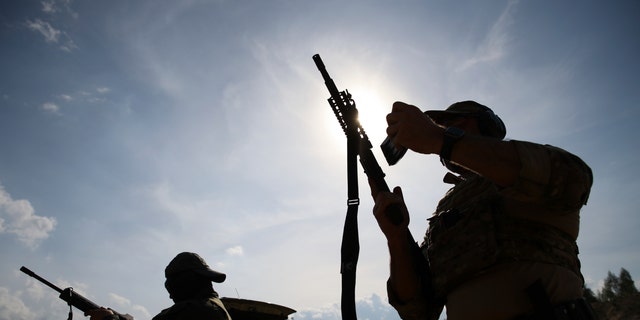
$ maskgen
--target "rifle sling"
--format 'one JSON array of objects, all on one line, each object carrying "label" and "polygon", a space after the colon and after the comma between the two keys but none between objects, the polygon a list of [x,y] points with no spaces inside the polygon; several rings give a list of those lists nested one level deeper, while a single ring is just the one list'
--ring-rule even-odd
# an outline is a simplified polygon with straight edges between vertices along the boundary
[{"label": "rifle sling", "polygon": [[356,320],[355,299],[356,270],[359,253],[358,224],[357,219],[357,214],[359,202],[358,181],[358,156],[360,144],[360,137],[356,134],[350,134],[347,138],[347,146],[348,206],[343,233],[341,252],[342,295],[341,300],[342,320]]}]

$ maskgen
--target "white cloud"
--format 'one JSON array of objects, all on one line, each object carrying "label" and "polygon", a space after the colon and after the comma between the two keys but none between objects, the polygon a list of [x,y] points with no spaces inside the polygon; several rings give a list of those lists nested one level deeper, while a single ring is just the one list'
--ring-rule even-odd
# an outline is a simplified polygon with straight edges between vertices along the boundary
[{"label": "white cloud", "polygon": [[76,44],[68,37],[66,33],[63,33],[66,39],[65,43],[64,43],[59,46],[60,49],[67,52],[71,52],[73,50],[78,48]]},{"label": "white cloud", "polygon": [[50,293],[50,292],[49,288],[45,287],[42,283],[34,278],[28,278],[25,293],[26,291],[26,296],[33,299],[38,300],[46,298]]},{"label": "white cloud", "polygon": [[241,256],[244,254],[242,246],[236,246],[226,249],[226,253],[229,255],[234,256]]},{"label": "white cloud", "polygon": [[100,87],[96,89],[97,92],[101,94],[105,94],[109,92],[110,92],[110,88],[106,87]]},{"label": "white cloud", "polygon": [[41,241],[48,238],[50,233],[54,230],[57,222],[55,218],[51,217],[45,217],[34,214],[34,210],[29,201],[25,200],[15,200],[5,191],[3,186],[0,184],[0,233],[7,233],[16,235],[18,240],[28,246],[33,248],[38,246]]},{"label": "white cloud", "polygon": [[124,314],[126,314],[125,310],[134,310],[135,312],[136,318],[142,316],[145,318],[151,318],[151,314],[149,312],[144,306],[133,304],[130,299],[124,297],[114,293],[109,293],[110,300],[114,302],[114,304],[118,307],[114,307],[115,310]]},{"label": "white cloud", "polygon": [[19,297],[19,295],[10,292],[8,288],[0,287],[0,320],[30,319],[36,318],[32,311],[27,308],[23,301]]},{"label": "white cloud", "polygon": [[109,297],[117,304],[115,305],[123,306],[127,306],[131,305],[131,301],[129,299],[114,293],[109,293]]},{"label": "white cloud", "polygon": [[[59,94],[55,96],[57,101],[61,101],[66,103],[74,101],[85,101],[89,103],[104,103],[108,101],[105,95],[111,91],[111,89],[107,87],[98,87],[91,91],[79,91],[72,94]],[[49,112],[54,113],[59,113],[60,109],[60,105],[53,102],[47,102],[42,105],[42,109]]]},{"label": "white cloud", "polygon": [[[144,306],[138,305],[131,305],[132,313],[133,313],[137,315],[144,315],[144,318],[148,318],[147,319],[151,318],[152,315],[149,312]],[[140,317],[138,316],[134,317],[136,318]]]},{"label": "white cloud", "polygon": [[59,106],[54,103],[50,102],[47,102],[42,105],[42,109],[48,112],[56,114],[59,114],[60,109]]},{"label": "white cloud", "polygon": [[[382,319],[391,320],[400,319],[396,311],[390,305],[385,298],[383,298],[373,293],[371,296],[361,298],[356,300],[356,311],[360,319]],[[294,315],[294,319],[312,319],[335,320],[342,319],[341,314],[341,307],[337,303],[314,309],[306,309],[298,310]]]},{"label": "white cloud", "polygon": [[37,19],[33,20],[35,21],[27,20],[26,26],[33,31],[39,32],[45,39],[46,43],[52,43],[59,44],[59,49],[68,52],[78,48],[77,46],[67,33],[55,28],[48,22]]},{"label": "white cloud", "polygon": [[42,11],[46,13],[54,13],[58,11],[57,7],[55,6],[55,2],[53,1],[43,1],[41,2],[42,6]]},{"label": "white cloud", "polygon": [[79,14],[71,9],[71,4],[72,0],[45,0],[40,2],[42,6],[41,8],[42,12],[52,15],[65,12],[70,15],[77,20]]},{"label": "white cloud", "polygon": [[509,37],[508,31],[513,22],[512,16],[518,1],[510,1],[498,19],[493,25],[491,29],[481,44],[476,49],[475,54],[464,62],[459,69],[462,70],[475,66],[476,64],[494,61],[498,60],[504,56],[506,51],[506,47],[508,43]]},{"label": "white cloud", "polygon": [[62,33],[60,30],[56,29],[47,22],[38,19],[34,21],[27,20],[27,25],[31,30],[36,31],[43,35],[47,43],[57,43]]}]

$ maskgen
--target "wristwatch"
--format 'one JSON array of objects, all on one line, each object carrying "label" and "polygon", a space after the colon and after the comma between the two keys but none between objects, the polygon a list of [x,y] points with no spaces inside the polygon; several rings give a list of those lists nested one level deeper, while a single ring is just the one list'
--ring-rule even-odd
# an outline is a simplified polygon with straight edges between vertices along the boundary
[{"label": "wristwatch", "polygon": [[459,128],[455,127],[449,127],[445,129],[442,146],[440,153],[440,158],[442,163],[450,161],[451,156],[453,148],[457,141],[458,141],[465,135],[465,131]]}]

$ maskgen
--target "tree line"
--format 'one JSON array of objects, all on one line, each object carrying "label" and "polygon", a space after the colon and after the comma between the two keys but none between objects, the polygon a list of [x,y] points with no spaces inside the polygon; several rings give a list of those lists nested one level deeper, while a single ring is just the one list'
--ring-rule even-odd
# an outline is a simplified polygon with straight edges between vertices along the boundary
[{"label": "tree line", "polygon": [[585,294],[585,298],[592,306],[600,320],[640,320],[640,292],[636,286],[629,272],[622,267],[618,276],[609,271],[605,280],[602,289],[595,293],[590,289],[586,287]]}]

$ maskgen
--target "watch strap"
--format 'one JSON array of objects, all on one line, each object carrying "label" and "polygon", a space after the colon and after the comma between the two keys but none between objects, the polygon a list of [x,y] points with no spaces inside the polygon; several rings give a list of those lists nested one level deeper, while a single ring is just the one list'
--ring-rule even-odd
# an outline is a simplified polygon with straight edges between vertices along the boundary
[{"label": "watch strap", "polygon": [[445,131],[443,137],[443,141],[440,153],[440,159],[443,164],[450,161],[454,145],[463,137],[465,133],[462,129],[455,127],[448,127]]}]

